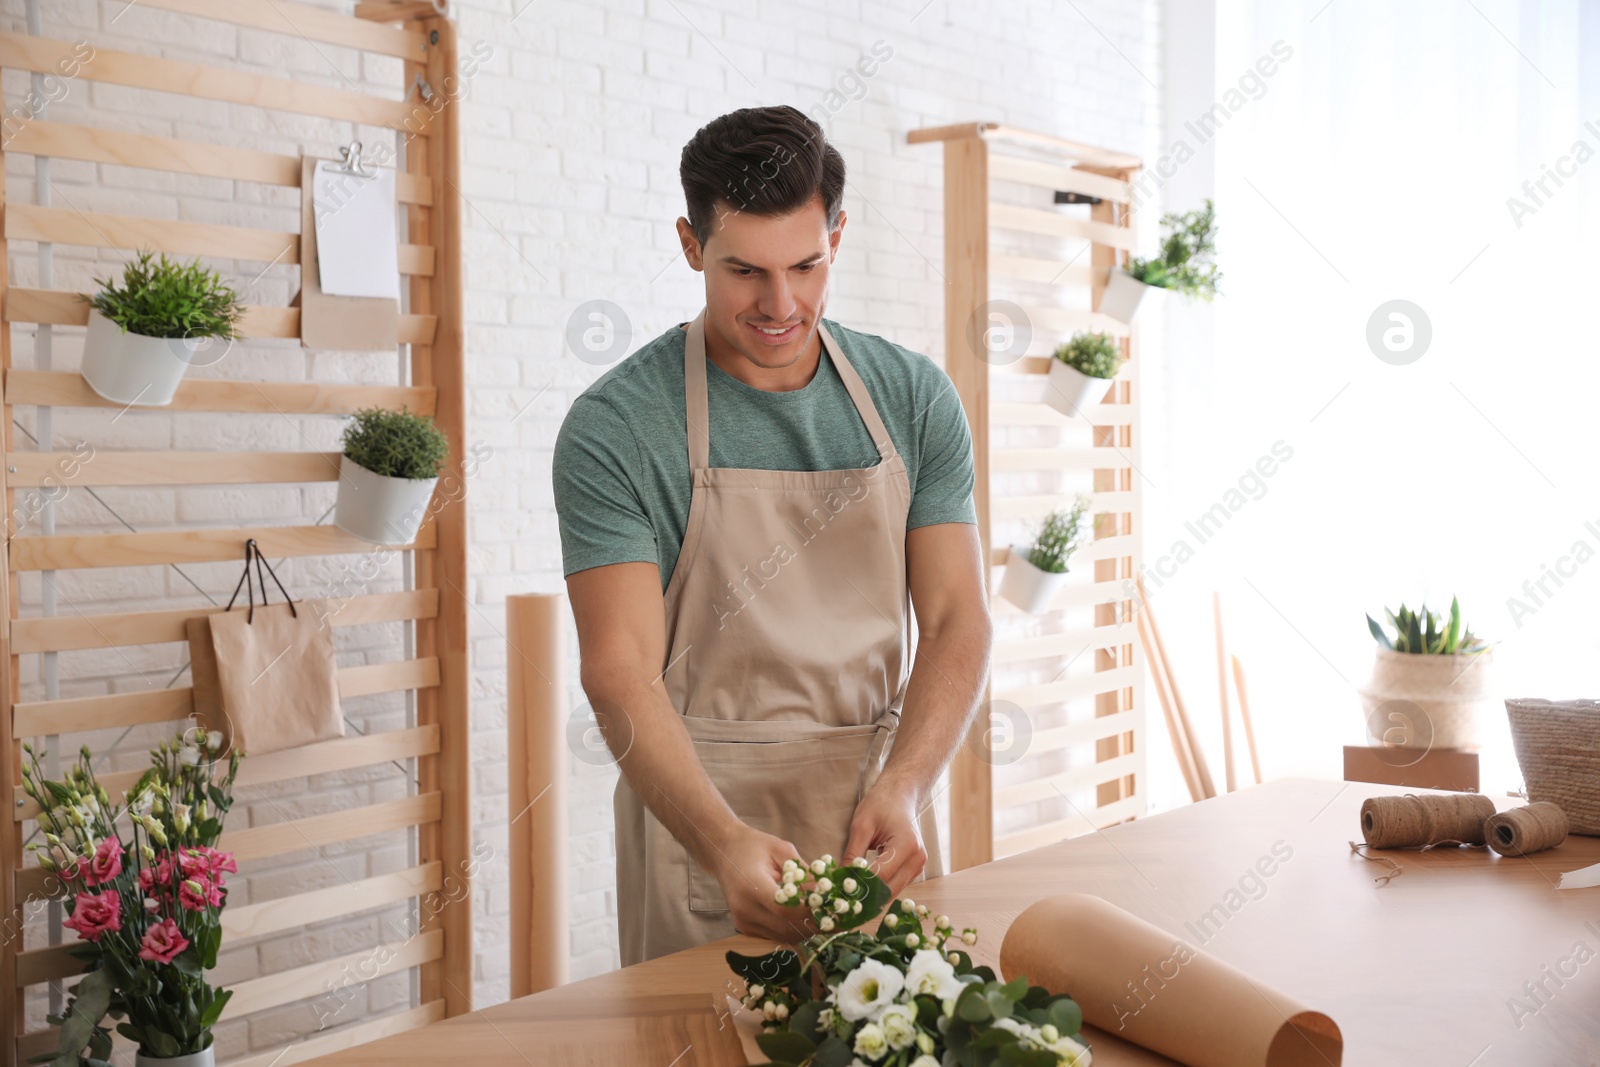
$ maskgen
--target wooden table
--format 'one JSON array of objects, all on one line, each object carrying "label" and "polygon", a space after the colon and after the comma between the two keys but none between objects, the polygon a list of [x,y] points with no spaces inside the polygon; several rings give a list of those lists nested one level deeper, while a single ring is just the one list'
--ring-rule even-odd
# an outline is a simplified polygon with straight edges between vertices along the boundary
[{"label": "wooden table", "polygon": [[[1093,891],[1333,1017],[1343,1030],[1347,1067],[1593,1067],[1600,1064],[1600,889],[1557,891],[1560,872],[1600,862],[1600,838],[1570,837],[1562,847],[1524,859],[1504,859],[1480,848],[1388,853],[1406,872],[1380,888],[1373,880],[1388,868],[1352,854],[1347,841],[1360,841],[1358,811],[1363,798],[1404,791],[1363,783],[1287,780],[1259,786],[920,884],[906,893],[980,932],[975,958],[994,967],[1008,922],[1033,901],[1062,891]],[[718,1019],[723,991],[737,989],[723,959],[724,950],[760,951],[762,944],[742,936],[668,956],[309,1062],[325,1067],[398,1067],[451,1064],[557,1067],[630,1065],[743,1067],[737,1036]],[[1090,1031],[1096,1067],[1167,1064],[1169,1060]],[[1276,848],[1279,861],[1264,878],[1254,868]]]}]

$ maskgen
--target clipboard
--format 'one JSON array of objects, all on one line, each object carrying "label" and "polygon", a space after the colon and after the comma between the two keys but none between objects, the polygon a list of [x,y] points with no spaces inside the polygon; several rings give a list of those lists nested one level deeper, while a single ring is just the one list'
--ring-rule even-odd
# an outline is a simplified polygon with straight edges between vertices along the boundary
[{"label": "clipboard", "polygon": [[291,307],[299,306],[302,346],[306,348],[363,351],[391,350],[398,346],[398,300],[385,297],[355,297],[325,294],[320,288],[314,210],[314,184],[318,158],[302,155],[300,256],[301,289],[290,302]]}]

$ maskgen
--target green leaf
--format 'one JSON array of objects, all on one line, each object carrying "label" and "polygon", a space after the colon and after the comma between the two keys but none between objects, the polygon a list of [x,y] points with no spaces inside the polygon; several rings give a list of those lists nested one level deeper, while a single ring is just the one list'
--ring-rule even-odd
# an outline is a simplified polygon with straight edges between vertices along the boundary
[{"label": "green leaf", "polygon": [[815,1053],[817,1046],[810,1038],[792,1031],[775,1031],[758,1035],[756,1041],[762,1051],[774,1060],[781,1059],[797,1063],[802,1062]]},{"label": "green leaf", "polygon": [[1068,996],[1051,1001],[1047,1008],[1047,1018],[1064,1035],[1071,1036],[1077,1034],[1081,1028],[1083,1020],[1081,1007]]},{"label": "green leaf", "polygon": [[1014,1002],[1022,999],[1028,991],[1029,987],[1028,978],[1020,975],[999,987],[998,991]]},{"label": "green leaf", "polygon": [[955,1010],[955,1016],[970,1022],[986,1021],[991,1018],[991,1009],[982,985],[974,985],[964,990],[958,998]]},{"label": "green leaf", "polygon": [[818,1045],[816,1053],[812,1063],[813,1067],[848,1067],[854,1057],[850,1046],[835,1035],[831,1035]]},{"label": "green leaf", "polygon": [[788,949],[782,949],[760,956],[750,956],[728,951],[725,957],[730,968],[749,983],[785,985],[801,975],[801,959],[796,953]]},{"label": "green leaf", "polygon": [[1371,633],[1381,646],[1387,649],[1393,649],[1392,643],[1380,624],[1369,614],[1366,617]]},{"label": "green leaf", "polygon": [[201,977],[203,972],[195,947],[192,943],[189,948],[178,954],[171,962],[173,967],[183,974],[192,977]]},{"label": "green leaf", "polygon": [[827,1006],[823,1001],[811,1000],[803,1003],[794,1010],[787,1021],[791,1031],[808,1036],[815,1040],[820,1039],[823,1035],[819,1033],[818,1019],[822,1011]]}]

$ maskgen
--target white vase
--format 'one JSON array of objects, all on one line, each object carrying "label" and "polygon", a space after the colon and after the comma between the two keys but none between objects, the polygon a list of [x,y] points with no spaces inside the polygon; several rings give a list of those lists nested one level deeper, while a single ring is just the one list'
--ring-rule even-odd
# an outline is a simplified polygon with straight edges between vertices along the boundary
[{"label": "white vase", "polygon": [[378,544],[405,544],[414,541],[424,519],[438,479],[410,479],[381,475],[366,469],[346,456],[341,455],[339,484],[334,521],[338,527],[364,540]]},{"label": "white vase", "polygon": [[164,406],[170,403],[193,357],[192,342],[182,338],[152,337],[124,331],[112,320],[91,307],[80,372],[95,394],[118,403],[142,406]]},{"label": "white vase", "polygon": [[1046,571],[1033,564],[1029,558],[1029,546],[1013,544],[1010,549],[1010,555],[1006,563],[999,589],[1000,595],[1025,612],[1036,613],[1047,610],[1054,595],[1063,585],[1067,577],[1067,572],[1055,573]]},{"label": "white vase", "polygon": [[1397,652],[1377,647],[1371,680],[1358,688],[1372,744],[1412,749],[1454,749],[1475,750],[1481,745],[1483,724],[1497,703],[1492,696],[1492,649],[1477,653],[1447,655]]},{"label": "white vase", "polygon": [[135,1067],[215,1067],[214,1044],[197,1053],[182,1056],[167,1058],[150,1057],[140,1053],[136,1054]]},{"label": "white vase", "polygon": [[1047,377],[1046,394],[1046,403],[1063,414],[1073,416],[1080,414],[1085,407],[1098,404],[1116,379],[1098,378],[1085,374],[1059,359],[1052,357]]},{"label": "white vase", "polygon": [[1131,323],[1143,298],[1152,287],[1133,277],[1121,268],[1113,268],[1109,274],[1107,285],[1103,293],[1098,311],[1122,323]]}]

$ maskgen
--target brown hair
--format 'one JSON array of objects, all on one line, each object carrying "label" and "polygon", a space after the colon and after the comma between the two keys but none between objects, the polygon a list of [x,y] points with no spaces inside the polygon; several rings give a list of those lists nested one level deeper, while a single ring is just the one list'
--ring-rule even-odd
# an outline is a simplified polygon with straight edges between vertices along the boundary
[{"label": "brown hair", "polygon": [[702,127],[682,150],[680,171],[691,229],[703,247],[710,235],[720,202],[735,210],[771,217],[791,214],[820,194],[829,231],[837,226],[845,178],[845,163],[837,150],[827,144],[820,125],[795,108],[780,105],[740,109],[719,117]]}]

